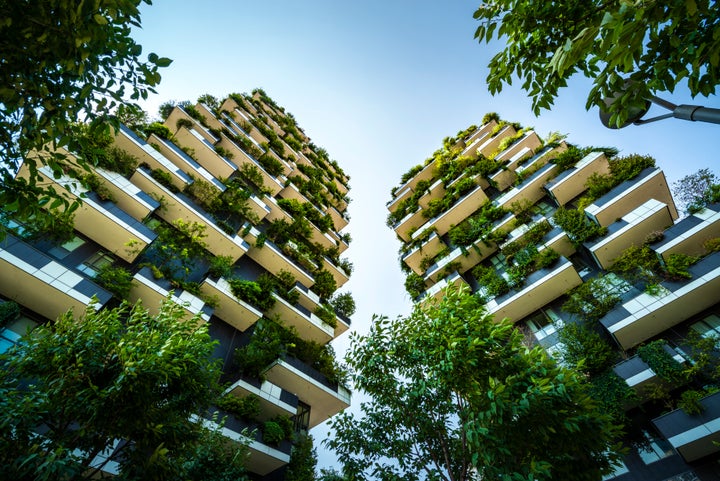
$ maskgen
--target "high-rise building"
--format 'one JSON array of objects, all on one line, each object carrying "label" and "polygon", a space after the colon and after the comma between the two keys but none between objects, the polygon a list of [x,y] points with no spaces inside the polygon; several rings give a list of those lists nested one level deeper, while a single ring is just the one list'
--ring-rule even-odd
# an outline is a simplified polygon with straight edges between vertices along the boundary
[{"label": "high-rise building", "polygon": [[[557,361],[572,365],[572,358],[584,357],[594,396],[615,412],[625,425],[628,453],[609,480],[720,480],[720,393],[718,389],[718,352],[707,339],[720,335],[720,207],[717,194],[694,206],[681,221],[664,175],[651,158],[637,155],[619,157],[614,149],[573,146],[557,136],[543,140],[534,131],[486,114],[481,127],[473,126],[443,141],[443,146],[424,162],[406,173],[392,193],[387,222],[401,242],[400,262],[407,275],[406,290],[418,303],[428,296],[443,296],[444,287],[464,285],[485,299],[487,310],[497,318],[510,318],[531,345],[542,345]],[[593,358],[590,351],[582,351],[590,338],[615,355]]]},{"label": "high-rise building", "polygon": [[[0,332],[0,346],[4,352],[28,328],[55,318],[70,309],[83,313],[93,297],[101,308],[139,300],[153,312],[168,295],[183,306],[189,316],[198,315],[209,324],[210,335],[219,341],[215,355],[222,360],[222,382],[228,386],[216,405],[227,418],[224,435],[249,442],[248,470],[259,478],[281,471],[289,463],[292,440],[350,405],[350,395],[329,343],[348,329],[355,304],[350,293],[335,292],[348,281],[353,265],[343,257],[351,238],[341,231],[348,225],[348,177],[327,152],[310,141],[293,117],[259,89],[251,95],[232,94],[222,102],[206,97],[204,103],[176,105],[162,123],[154,123],[137,132],[124,125],[101,143],[96,166],[85,176],[87,188],[69,177],[54,178],[46,166],[38,171],[56,192],[82,202],[68,228],[39,233],[36,226],[6,218],[7,233],[0,242],[0,300],[18,303],[22,315],[7,321]],[[123,284],[111,280],[123,272],[132,280]],[[278,425],[287,433],[278,439]],[[18,175],[27,175],[26,167]]]}]

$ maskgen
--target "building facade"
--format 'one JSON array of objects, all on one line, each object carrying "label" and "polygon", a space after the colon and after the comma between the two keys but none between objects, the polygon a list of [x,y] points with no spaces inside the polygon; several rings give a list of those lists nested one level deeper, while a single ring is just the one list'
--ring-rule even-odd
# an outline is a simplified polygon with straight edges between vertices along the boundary
[{"label": "building facade", "polygon": [[[329,343],[348,329],[355,304],[350,294],[337,291],[347,282],[353,266],[343,257],[351,238],[341,232],[348,224],[348,177],[326,151],[311,142],[294,118],[259,89],[251,95],[232,94],[222,101],[176,105],[161,124],[157,122],[136,131],[125,125],[104,140],[83,186],[69,177],[56,178],[43,166],[39,172],[55,190],[82,202],[66,228],[38,233],[36,226],[5,217],[7,234],[0,243],[0,300],[18,303],[22,314],[6,320],[0,334],[0,347],[4,352],[29,328],[55,318],[70,309],[83,313],[94,297],[101,308],[139,300],[153,312],[168,295],[183,306],[189,317],[199,315],[219,342],[215,355],[222,360],[223,382],[228,387],[214,409],[227,418],[224,435],[249,443],[248,471],[258,478],[275,475],[288,465],[293,439],[350,405],[350,395]],[[279,425],[286,434],[281,439],[267,432]],[[248,440],[242,432],[247,428],[255,436]],[[18,175],[28,175],[22,167]]]},{"label": "building facade", "polygon": [[[579,357],[588,357],[581,367],[588,375],[593,394],[625,425],[627,455],[610,480],[719,480],[720,398],[718,391],[718,357],[713,336],[720,333],[720,204],[695,205],[691,214],[681,220],[663,172],[646,156],[619,157],[614,149],[573,146],[557,136],[542,140],[533,130],[501,120],[496,114],[487,114],[481,126],[473,126],[443,141],[443,146],[423,163],[410,169],[392,191],[387,222],[400,239],[400,263],[407,275],[406,290],[416,302],[443,295],[444,287],[461,285],[484,297],[488,311],[497,318],[509,318],[522,331],[529,345],[540,345],[561,362],[570,365]],[[582,349],[590,340],[603,346],[601,351],[610,353],[592,360]]]}]

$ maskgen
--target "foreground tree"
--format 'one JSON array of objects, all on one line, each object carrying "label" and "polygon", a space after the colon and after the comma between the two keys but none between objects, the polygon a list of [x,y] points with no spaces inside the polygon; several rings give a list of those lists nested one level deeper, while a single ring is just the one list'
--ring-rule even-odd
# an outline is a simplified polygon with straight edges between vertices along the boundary
[{"label": "foreground tree", "polygon": [[677,203],[678,210],[694,213],[704,208],[707,204],[720,201],[720,178],[708,168],[703,168],[694,173],[685,176],[672,184],[673,195]]},{"label": "foreground tree", "polygon": [[438,480],[457,481],[476,479],[529,480],[596,480],[611,470],[619,455],[614,442],[619,432],[589,396],[582,375],[560,367],[538,347],[531,349],[524,347],[521,334],[507,321],[494,322],[485,310],[481,299],[467,292],[447,290],[442,301],[416,305],[409,317],[392,320],[376,317],[367,336],[354,335],[347,359],[356,388],[370,396],[369,400],[361,404],[362,418],[345,412],[329,421],[334,434],[325,444],[334,449],[349,475],[362,480],[368,475],[378,479]]},{"label": "foreground tree", "polygon": [[586,107],[601,106],[604,97],[623,90],[626,78],[634,81],[614,105],[612,122],[621,124],[626,120],[628,107],[641,105],[653,92],[672,91],[681,81],[686,80],[691,94],[707,96],[714,93],[720,79],[720,5],[712,0],[664,0],[650,2],[568,0],[548,2],[534,2],[526,0],[489,0],[482,3],[473,16],[482,23],[475,32],[477,40],[488,42],[497,37],[505,47],[491,59],[487,82],[491,93],[497,93],[516,76],[522,80],[522,88],[532,96],[534,113],[550,108],[561,87],[577,72],[593,79],[594,84],[589,94]]},{"label": "foreground tree", "polygon": [[[145,61],[141,59],[142,49],[130,36],[131,28],[140,26],[139,6],[143,3],[151,4],[151,0],[98,0],[78,2],[73,0],[0,0],[0,139],[0,201],[5,209],[26,216],[35,215],[44,204],[68,208],[73,204],[40,185],[37,166],[47,164],[56,176],[66,173],[78,176],[93,159],[81,156],[80,164],[75,164],[56,150],[62,148],[76,152],[88,152],[79,140],[72,137],[72,125],[79,121],[90,121],[93,129],[106,130],[113,124],[105,123],[116,108],[147,96],[160,81],[158,68],[168,66],[172,60],[150,53]],[[23,161],[30,166],[29,182],[14,179],[14,173]]]},{"label": "foreground tree", "polygon": [[[169,301],[162,305],[158,315],[152,316],[140,305],[101,310],[90,308],[84,315],[76,318],[71,311],[49,325],[39,327],[24,337],[16,347],[1,358],[0,385],[0,478],[17,480],[34,479],[61,480],[90,478],[109,461],[118,461],[122,474],[121,479],[174,479],[178,474],[176,467],[193,458],[198,440],[205,434],[201,424],[190,421],[190,416],[203,411],[216,396],[219,368],[210,356],[214,346],[205,326],[198,319],[184,320],[185,310]],[[109,458],[103,462],[98,461],[100,453]]]}]

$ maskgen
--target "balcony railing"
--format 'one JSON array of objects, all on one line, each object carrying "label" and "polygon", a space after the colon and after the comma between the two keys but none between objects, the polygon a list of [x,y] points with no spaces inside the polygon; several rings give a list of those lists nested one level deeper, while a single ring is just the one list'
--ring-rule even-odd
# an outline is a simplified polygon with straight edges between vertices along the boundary
[{"label": "balcony railing", "polygon": [[300,400],[312,407],[309,426],[311,428],[323,422],[333,415],[350,406],[350,391],[344,386],[332,383],[324,375],[296,358],[287,356],[276,361],[263,373],[266,379],[276,385],[296,394]]},{"label": "balcony railing", "polygon": [[210,297],[214,297],[218,300],[218,304],[214,311],[215,315],[230,325],[243,332],[256,323],[262,316],[262,312],[253,306],[235,297],[229,284],[223,277],[216,280],[207,277],[200,286],[201,291],[206,295]]},{"label": "balcony railing", "polygon": [[421,233],[427,229],[435,228],[437,234],[442,236],[448,232],[451,227],[460,223],[471,214],[488,199],[482,188],[478,186],[464,196],[459,199],[447,210],[436,217],[427,221],[427,222],[415,231],[411,238],[417,238]]},{"label": "balcony railing", "polygon": [[613,309],[600,321],[613,336],[623,349],[629,349],[667,330],[709,307],[717,302],[717,294],[720,290],[720,251],[707,256],[688,269],[692,278],[685,281],[664,281],[660,283],[662,291],[659,295],[653,295],[643,292]]},{"label": "balcony railing", "polygon": [[97,297],[99,307],[104,305],[111,299],[111,294],[87,278],[53,260],[50,256],[36,249],[9,233],[5,233],[4,239],[0,240],[0,293],[5,297],[11,299],[48,319],[54,319],[71,309],[78,314],[85,311],[93,296]]},{"label": "balcony railing", "polygon": [[334,328],[327,324],[311,311],[300,304],[292,305],[286,300],[277,294],[273,293],[276,302],[266,313],[272,316],[277,316],[282,320],[284,325],[290,326],[294,327],[300,337],[307,340],[314,341],[320,344],[325,344],[333,339],[334,335]]},{"label": "balcony railing", "polygon": [[707,396],[699,401],[703,412],[693,415],[689,415],[680,409],[675,410],[653,420],[653,424],[687,462],[691,462],[713,453],[720,451],[720,397],[720,392]]},{"label": "balcony railing", "polygon": [[705,254],[704,244],[708,239],[720,237],[720,204],[711,204],[702,210],[687,217],[664,231],[664,240],[652,246],[654,250],[666,259],[672,254],[679,253],[693,256]]},{"label": "balcony railing", "polygon": [[142,300],[144,306],[152,315],[156,315],[159,311],[159,307],[166,299],[170,294],[172,301],[183,307],[185,314],[186,321],[196,315],[203,321],[208,322],[214,310],[197,296],[184,290],[173,288],[169,280],[165,279],[156,279],[153,275],[150,267],[144,267],[134,275],[131,290],[127,299],[132,303]]}]

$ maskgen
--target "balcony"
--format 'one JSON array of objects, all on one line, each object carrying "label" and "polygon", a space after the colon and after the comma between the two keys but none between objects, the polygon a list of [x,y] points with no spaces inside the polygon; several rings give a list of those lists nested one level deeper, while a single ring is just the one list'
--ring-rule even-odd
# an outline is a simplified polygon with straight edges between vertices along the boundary
[{"label": "balcony", "polygon": [[294,306],[277,294],[273,293],[272,295],[276,302],[271,308],[266,311],[266,314],[279,317],[285,326],[291,326],[295,328],[299,336],[303,339],[313,341],[324,345],[333,339],[334,335],[334,328],[327,324],[308,309],[299,304]]},{"label": "balcony", "polygon": [[397,235],[405,241],[409,241],[416,233],[422,232],[421,226],[426,222],[426,218],[422,214],[423,210],[418,208],[416,211],[408,214],[395,225],[394,229]]},{"label": "balcony", "polygon": [[[434,173],[435,163],[434,160],[426,165],[416,174],[403,185],[398,188],[396,192],[402,192],[402,195],[405,196],[414,189],[418,182],[422,180],[432,180]],[[400,196],[396,196],[396,199]]]},{"label": "balcony", "polygon": [[254,396],[258,398],[260,402],[262,410],[258,418],[261,421],[269,420],[277,416],[287,416],[291,417],[297,414],[298,402],[297,396],[267,381],[262,382],[249,379],[239,379],[232,384],[226,389],[225,393],[239,397]]},{"label": "balcony", "polygon": [[589,177],[593,174],[605,174],[609,173],[609,164],[607,159],[603,152],[592,152],[576,163],[574,167],[561,173],[555,178],[549,181],[545,187],[549,194],[559,206],[563,206],[586,190],[586,183]]},{"label": "balcony", "polygon": [[349,275],[341,268],[335,265],[332,260],[327,257],[323,256],[322,263],[322,267],[330,273],[333,277],[339,289],[342,286],[349,281]]},{"label": "balcony", "polygon": [[202,240],[206,243],[206,249],[214,255],[230,256],[234,262],[245,254],[249,248],[242,238],[236,234],[230,235],[220,228],[209,215],[182,194],[173,193],[153,179],[145,169],[139,168],[131,178],[131,182],[149,194],[161,200],[162,208],[158,210],[158,216],[170,224],[179,219],[188,222],[195,222],[206,226],[205,233],[206,237]]},{"label": "balcony", "polygon": [[129,181],[127,178],[115,172],[96,167],[95,172],[98,176],[104,180],[105,187],[110,191],[115,199],[115,203],[121,210],[125,212],[133,218],[139,221],[143,220],[160,206],[160,203],[151,197]]},{"label": "balcony", "polygon": [[477,148],[487,139],[491,132],[497,125],[497,121],[493,120],[485,124],[473,133],[468,139],[464,141],[464,149],[460,156],[477,157]]},{"label": "balcony", "polygon": [[526,179],[518,186],[511,189],[494,201],[498,205],[508,210],[513,203],[529,203],[534,205],[538,201],[546,195],[543,189],[544,184],[550,179],[556,175],[558,168],[556,164],[547,164]]},{"label": "balcony", "polygon": [[[219,121],[214,112],[213,112],[204,104],[199,102],[195,104],[195,108],[201,115],[205,117],[207,125],[211,128],[221,130],[226,127]],[[207,139],[212,142],[211,138]]]},{"label": "balcony", "polygon": [[679,409],[673,411],[657,418],[652,421],[656,428],[670,443],[687,462],[692,462],[710,454],[717,453],[720,449],[718,442],[720,442],[720,393],[715,393],[700,400],[703,410],[700,414],[690,415]]},{"label": "balcony", "polygon": [[513,169],[518,176],[523,175],[529,176],[530,175],[544,166],[568,148],[564,142],[562,144],[556,147],[546,147],[534,156],[527,158],[520,157],[521,161],[516,161],[516,158],[518,158],[519,154],[510,159],[508,166],[509,169]]},{"label": "balcony", "polygon": [[449,287],[456,289],[462,287],[460,286],[469,288],[469,285],[461,275],[456,271],[441,280],[428,289],[426,291],[418,300],[430,301],[430,299],[441,300],[444,296],[444,290]]},{"label": "balcony", "polygon": [[664,239],[652,248],[667,260],[670,254],[679,253],[694,256],[705,254],[704,242],[713,238],[720,237],[720,204],[713,204],[698,212],[688,216],[675,225],[664,231]]},{"label": "balcony", "polygon": [[4,297],[11,299],[46,318],[52,320],[71,309],[78,315],[84,312],[94,296],[98,299],[98,308],[103,306],[111,299],[111,294],[83,276],[54,261],[51,257],[27,244],[7,232],[4,239],[0,240],[0,292]]},{"label": "balcony", "polygon": [[394,212],[398,207],[401,202],[411,196],[413,192],[412,188],[408,187],[404,187],[397,190],[393,199],[387,203],[387,208],[390,212]]},{"label": "balcony", "polygon": [[[74,229],[91,239],[127,262],[133,262],[146,246],[155,239],[157,235],[139,221],[132,217],[110,201],[103,201],[93,192],[86,189],[76,180],[65,176],[55,179],[49,167],[43,166],[37,170],[47,179],[48,186],[60,195],[68,198],[72,201],[79,199],[83,202],[74,214]],[[27,169],[24,163],[18,175],[22,176],[27,175]]]},{"label": "balcony", "polygon": [[244,239],[252,246],[248,252],[249,257],[259,264],[268,271],[273,273],[285,270],[291,273],[294,277],[296,281],[308,287],[312,287],[315,281],[313,277],[303,268],[297,264],[283,253],[280,249],[271,242],[266,240],[262,247],[256,247],[257,240],[260,233],[256,228],[252,227]]},{"label": "balcony", "polygon": [[527,131],[521,139],[519,139],[496,156],[495,159],[499,161],[507,161],[509,169],[515,170],[515,166],[522,160],[534,155],[534,151],[542,146],[542,141],[534,131]]},{"label": "balcony", "polygon": [[205,305],[204,301],[192,294],[186,291],[172,288],[170,282],[165,279],[155,279],[149,267],[144,267],[134,275],[133,282],[128,299],[132,305],[141,299],[142,305],[148,310],[151,315],[157,315],[160,306],[168,297],[171,293],[171,300],[184,308],[185,313],[184,320],[188,320],[198,315],[201,320],[207,322],[212,314],[212,308]]},{"label": "balcony", "polygon": [[309,428],[312,428],[350,406],[351,398],[350,391],[344,386],[331,383],[320,373],[297,359],[289,357],[275,361],[264,373],[265,379],[296,395],[299,400],[311,406]]},{"label": "balcony", "polygon": [[439,179],[431,185],[427,192],[418,199],[418,203],[420,207],[424,209],[428,207],[430,201],[442,198],[446,190],[442,179]]},{"label": "balcony", "polygon": [[[654,385],[664,385],[669,389],[675,388],[659,377],[637,354],[626,360],[619,362],[613,367],[613,371],[630,387],[634,389],[639,396],[641,400],[646,394],[647,389]],[[664,348],[668,355],[679,364],[683,364],[685,360],[682,356],[666,344]],[[636,403],[627,405],[626,410],[638,404]]]},{"label": "balcony", "polygon": [[486,157],[491,158],[498,148],[502,140],[507,137],[515,135],[517,132],[513,126],[508,124],[506,125],[492,137],[487,139],[478,146],[477,151]]},{"label": "balcony", "polygon": [[420,266],[424,257],[431,258],[437,255],[446,245],[434,231],[424,243],[407,253],[402,259],[403,262],[417,274],[420,275],[425,271]]},{"label": "balcony", "polygon": [[597,199],[585,209],[585,213],[598,224],[606,227],[644,203],[649,199],[654,199],[667,204],[673,219],[678,219],[678,214],[664,175],[660,169],[651,167],[644,170],[636,177],[628,181],[623,182],[601,197]]},{"label": "balcony", "polygon": [[474,212],[481,205],[488,199],[482,188],[478,186],[460,199],[446,211],[434,218],[429,220],[420,228],[413,233],[412,238],[416,238],[426,229],[430,229],[435,228],[437,234],[441,236],[447,233],[451,227],[458,224]]},{"label": "balcony", "polygon": [[704,310],[717,302],[717,294],[720,290],[720,251],[707,256],[689,268],[692,279],[679,282],[664,281],[660,284],[663,289],[661,293],[655,296],[644,292],[616,307],[605,316],[600,321],[613,336],[622,348],[627,350],[667,330]]},{"label": "balcony", "polygon": [[201,291],[205,295],[218,300],[218,304],[214,311],[214,315],[240,331],[244,331],[256,323],[262,316],[262,312],[251,305],[235,297],[228,282],[223,277],[216,280],[207,277],[200,286]]},{"label": "balcony", "polygon": [[509,318],[512,322],[516,322],[561,296],[583,282],[571,262],[561,257],[556,266],[534,272],[526,278],[524,287],[517,291],[513,291],[508,294],[492,300],[487,303],[488,312],[498,319]]},{"label": "balcony", "polygon": [[609,226],[607,235],[596,243],[587,246],[594,259],[602,269],[608,269],[627,247],[633,245],[642,245],[648,234],[654,231],[661,231],[674,223],[671,213],[666,204],[651,198],[642,205],[626,215],[621,219]]},{"label": "balcony", "polygon": [[262,177],[264,187],[268,189],[274,197],[276,195],[282,190],[283,186],[282,182],[267,172],[257,160],[247,153],[227,137],[223,134],[221,134],[221,139],[218,145],[228,150],[233,156],[233,163],[239,167],[241,167],[246,164],[257,169],[260,173]]},{"label": "balcony", "polygon": [[209,141],[200,134],[197,130],[182,127],[176,132],[175,136],[179,144],[194,151],[194,155],[198,163],[206,169],[214,177],[220,179],[226,179],[230,177],[237,171],[237,167],[231,162],[220,155],[215,151],[214,144]]},{"label": "balcony", "polygon": [[[279,446],[269,446],[263,443],[261,431],[255,429],[257,425],[246,422],[229,413],[216,409],[212,414],[219,421],[224,419],[224,425],[219,429],[224,437],[247,447],[249,456],[244,460],[248,470],[256,475],[265,476],[288,464],[290,460],[291,446],[290,442],[286,441],[281,442]],[[215,430],[219,426],[212,420],[193,416],[192,419],[197,422],[202,422],[205,427]]]},{"label": "balcony", "polygon": [[177,123],[181,119],[190,121],[193,125],[192,129],[197,129],[197,132],[210,143],[214,143],[216,139],[214,138],[213,134],[208,131],[206,127],[197,120],[189,115],[182,107],[176,106],[170,113],[164,123],[165,126],[169,128],[171,132],[177,133],[179,130]]}]

